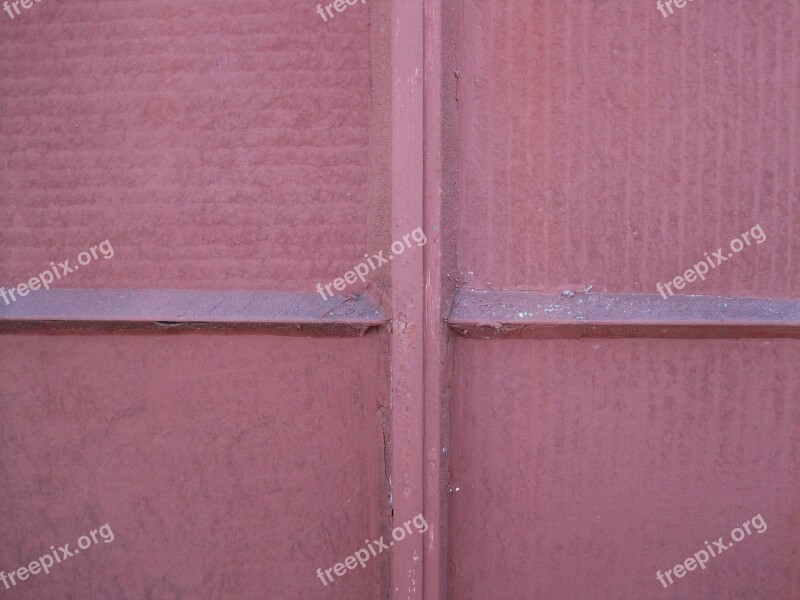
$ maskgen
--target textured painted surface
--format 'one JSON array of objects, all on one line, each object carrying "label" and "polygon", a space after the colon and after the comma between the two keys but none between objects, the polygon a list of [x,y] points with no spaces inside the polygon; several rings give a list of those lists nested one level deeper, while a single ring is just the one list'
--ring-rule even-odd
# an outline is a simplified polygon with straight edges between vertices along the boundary
[{"label": "textured painted surface", "polygon": [[[796,297],[799,9],[796,2],[698,0],[667,21],[649,3],[540,0],[450,3],[371,0],[324,24],[311,4],[174,2],[158,6],[127,1],[67,5],[40,3],[21,20],[3,23],[0,39],[0,185],[0,283],[16,283],[109,237],[117,255],[70,277],[69,287],[309,291],[317,281],[327,282],[424,219],[431,245],[376,274],[381,308],[392,320],[390,332],[351,340],[293,339],[167,329],[162,337],[123,327],[49,328],[44,335],[4,335],[0,359],[0,513],[4,514],[0,568],[11,568],[108,520],[118,540],[14,590],[17,597],[356,598],[441,597],[443,533],[449,536],[450,598],[644,598],[664,595],[653,577],[759,511],[771,528],[679,584],[694,598],[787,598],[796,593],[800,515],[796,341],[452,341],[438,317],[456,280],[481,288],[647,291],[759,222],[768,242],[748,249],[692,292]],[[430,531],[325,589],[314,575],[386,531],[386,477],[392,476],[395,523],[433,505]],[[450,519],[441,502],[439,447],[453,462]],[[449,368],[458,369],[452,404],[453,436],[448,442]],[[293,316],[319,318],[296,304]],[[258,311],[248,300],[231,311]],[[472,314],[482,324],[492,310]],[[173,301],[165,314],[183,314]],[[460,349],[453,361],[446,340]]]},{"label": "textured painted surface", "polygon": [[310,3],[245,1],[227,5],[205,0],[146,3],[125,0],[112,2],[41,2],[12,21],[0,13],[0,186],[3,190],[0,205],[0,281],[5,285],[25,281],[48,266],[109,238],[116,257],[70,276],[69,287],[308,290],[349,270],[367,250],[368,162],[370,87],[369,7],[359,4],[326,25]]},{"label": "textured painted surface", "polygon": [[[461,324],[482,323],[489,329],[521,330],[535,321],[554,327],[545,337],[570,337],[580,316],[602,322],[605,298],[616,297],[615,312],[628,320],[627,331],[609,326],[601,335],[639,335],[632,325],[679,317],[695,338],[711,333],[697,325],[720,324],[719,298],[683,299],[655,308],[649,296],[626,297],[619,292],[656,293],[656,282],[669,280],[759,223],[767,241],[748,247],[682,293],[783,298],[798,300],[800,200],[800,4],[792,0],[737,1],[695,0],[665,20],[652,2],[521,0],[459,2],[455,109],[458,113],[459,281],[465,289],[547,291],[548,303],[529,294],[488,296],[466,291],[472,301]],[[509,598],[577,599],[710,598],[786,600],[800,595],[800,372],[797,340],[461,340],[456,341],[454,390],[450,402],[450,475],[448,597],[454,600]],[[759,513],[769,525],[766,533],[749,537],[665,590],[655,577]],[[780,322],[768,304],[743,299],[731,306],[740,320]],[[615,295],[589,299],[589,287]],[[559,297],[561,290],[576,290],[577,296]],[[724,334],[740,335],[739,325]]]},{"label": "textured painted surface", "polygon": [[795,0],[696,0],[665,20],[652,2],[572,0],[463,0],[459,26],[459,118],[460,270],[471,284],[480,288],[553,290],[593,283],[596,291],[654,291],[656,282],[671,279],[757,223],[763,226],[768,241],[744,251],[712,272],[706,281],[693,283],[691,293],[792,297],[800,287],[800,169],[800,4]]},{"label": "textured painted surface", "polygon": [[[795,340],[752,341],[614,340],[601,341],[457,340],[457,383],[451,410],[450,599],[517,598],[639,600],[643,598],[743,599],[786,600],[798,597],[800,549],[800,346]],[[705,571],[692,571],[665,591],[656,579],[656,570],[666,571],[704,547],[704,540],[715,540],[760,512],[769,527],[765,533],[750,536],[709,562]]]},{"label": "textured painted surface", "polygon": [[108,521],[117,537],[111,544],[101,544],[1,594],[11,599],[210,598],[376,598],[385,596],[386,554],[347,574],[335,587],[324,588],[314,573],[318,567],[329,568],[383,532],[386,486],[379,404],[386,404],[385,364],[379,358],[387,342],[376,335],[349,339],[305,339],[243,335],[117,335],[110,336],[10,335],[0,337],[0,478],[0,568],[8,572],[45,553],[51,545],[62,545]]}]

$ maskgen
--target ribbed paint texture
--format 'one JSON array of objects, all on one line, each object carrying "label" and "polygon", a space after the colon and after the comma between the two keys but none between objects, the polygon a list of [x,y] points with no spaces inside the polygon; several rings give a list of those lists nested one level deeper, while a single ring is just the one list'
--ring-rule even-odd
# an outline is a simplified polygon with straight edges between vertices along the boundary
[{"label": "ribbed paint texture", "polygon": [[[579,341],[457,340],[455,389],[451,410],[449,568],[450,599],[519,598],[633,600],[667,597],[784,600],[796,599],[800,584],[800,403],[797,367],[800,349],[796,340],[585,340]],[[705,569],[688,572],[666,590],[655,578],[723,535],[726,545],[733,529],[760,513],[768,527],[763,534],[753,533],[708,562]]]},{"label": "ribbed paint texture", "polygon": [[100,543],[7,590],[0,583],[0,596],[21,599],[336,598],[378,598],[385,594],[389,554],[380,555],[326,587],[316,576],[317,568],[328,569],[379,536],[386,517],[383,417],[387,399],[380,356],[385,343],[376,335],[345,339],[306,339],[275,336],[168,333],[164,335],[6,335],[0,348],[0,515],[0,569],[8,573],[67,543],[74,551],[78,537],[108,523],[115,535],[113,543]]},{"label": "ribbed paint texture", "polygon": [[800,287],[800,4],[795,0],[694,0],[664,19],[654,1],[463,0],[459,25],[459,69],[457,110],[459,114],[460,269],[465,280],[477,288],[554,290],[594,285],[594,291],[655,291],[656,282],[670,280],[718,249],[759,223],[768,241],[744,249],[682,293],[792,297]]},{"label": "ribbed paint texture", "polygon": [[44,0],[12,20],[0,11],[0,184],[3,190],[0,205],[0,281],[13,285],[37,274],[54,262],[70,258],[108,238],[115,249],[115,257],[70,275],[69,287],[274,290],[311,291],[317,282],[328,282],[351,268],[366,252],[366,229],[370,87],[369,7],[360,4],[325,24],[310,3],[244,1],[226,5],[206,0],[158,2],[58,2]]}]

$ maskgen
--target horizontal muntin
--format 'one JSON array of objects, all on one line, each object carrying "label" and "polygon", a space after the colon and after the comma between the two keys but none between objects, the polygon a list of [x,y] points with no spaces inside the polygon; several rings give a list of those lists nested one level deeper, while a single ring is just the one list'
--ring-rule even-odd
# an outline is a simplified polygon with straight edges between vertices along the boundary
[{"label": "horizontal muntin", "polygon": [[665,298],[658,294],[622,293],[499,291],[483,291],[460,289],[456,294],[448,322],[452,330],[459,335],[483,339],[496,338],[579,338],[583,337],[666,338],[755,338],[761,337],[800,338],[800,301],[737,297],[695,296],[684,295]]},{"label": "horizontal muntin", "polygon": [[319,328],[328,333],[338,328],[362,330],[387,323],[387,319],[374,299],[367,295],[322,299],[318,293],[231,291],[150,290],[52,289],[32,292],[7,305],[0,298],[0,326],[4,331],[15,330],[26,324],[79,324],[84,323],[149,324],[161,329],[186,325],[197,327],[204,325],[232,325],[273,326],[282,331],[290,331],[296,328]]}]

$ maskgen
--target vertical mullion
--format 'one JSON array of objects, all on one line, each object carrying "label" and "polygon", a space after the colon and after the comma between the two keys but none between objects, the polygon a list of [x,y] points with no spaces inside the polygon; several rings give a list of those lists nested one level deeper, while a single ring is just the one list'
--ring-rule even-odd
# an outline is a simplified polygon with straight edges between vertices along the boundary
[{"label": "vertical mullion", "polygon": [[441,0],[424,0],[424,163],[423,167],[424,225],[428,240],[424,254],[425,299],[424,332],[424,498],[425,514],[429,527],[427,542],[424,546],[424,598],[438,600],[446,597],[447,531],[447,495],[445,491],[446,457],[444,453],[445,440],[443,395],[449,333],[444,318],[448,309],[444,297],[451,297],[453,286],[446,286],[443,244],[448,242],[443,233],[443,114],[443,24]]},{"label": "vertical mullion", "polygon": [[[423,344],[424,292],[423,253],[414,246],[393,257],[392,272],[391,392],[392,414],[392,469],[393,527],[401,526],[423,510],[423,437],[424,425]],[[401,241],[402,237],[423,224],[423,3],[411,0],[393,0],[391,12],[391,232],[393,241]],[[414,534],[393,545],[391,575],[391,598],[421,599],[423,592],[423,535]]]}]

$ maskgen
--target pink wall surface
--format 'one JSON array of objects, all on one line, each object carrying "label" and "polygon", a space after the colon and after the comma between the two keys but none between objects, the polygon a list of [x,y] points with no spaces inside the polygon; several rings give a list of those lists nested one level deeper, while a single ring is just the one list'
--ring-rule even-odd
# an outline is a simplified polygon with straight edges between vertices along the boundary
[{"label": "pink wall surface", "polygon": [[[86,266],[33,303],[0,308],[0,568],[8,572],[107,523],[116,536],[5,592],[9,598],[297,599],[316,598],[419,600],[710,598],[796,600],[800,586],[800,426],[797,339],[760,339],[781,326],[780,336],[800,338],[798,298],[800,6],[796,0],[694,0],[667,19],[649,2],[622,0],[368,0],[324,23],[311,2],[59,2],[43,0],[13,21],[0,14],[0,285],[10,287],[108,238],[116,256]],[[615,293],[648,293],[758,223],[767,236],[692,285],[688,294],[747,296],[722,328],[726,298],[692,298],[642,311],[654,298]],[[365,295],[322,302],[313,290],[422,224],[430,241],[375,273]],[[431,529],[324,587],[316,576],[421,511]],[[769,525],[665,591],[655,577],[759,513]],[[599,330],[570,310],[565,289],[593,295],[589,320],[617,319]],[[529,339],[578,336],[587,330],[621,339]],[[517,333],[520,339],[464,339],[471,334]],[[450,301],[463,295],[468,305],[454,324]],[[769,306],[752,298],[790,299]]]},{"label": "pink wall surface", "polygon": [[58,3],[44,0],[12,21],[0,12],[0,114],[3,196],[0,206],[0,281],[23,281],[47,268],[50,262],[72,258],[92,245],[109,238],[116,252],[115,258],[71,275],[70,287],[306,290],[351,268],[366,251],[367,229],[370,104],[371,99],[369,7],[353,7],[345,17],[324,24],[311,3],[246,1],[228,5],[207,1]]},{"label": "pink wall surface", "polygon": [[[792,600],[800,587],[800,423],[799,348],[797,340],[547,340],[457,340],[454,396],[451,406],[450,595],[451,599],[517,598],[638,600],[663,598]],[[665,589],[655,578],[720,537],[760,513],[766,523],[766,532],[749,536]]]},{"label": "pink wall surface", "polygon": [[4,335],[0,347],[0,514],[4,515],[0,529],[0,568],[7,573],[68,542],[74,550],[78,537],[108,522],[116,538],[110,543],[101,543],[7,590],[0,586],[3,598],[33,600],[48,598],[224,598],[378,598],[386,585],[387,555],[374,558],[368,568],[349,571],[344,579],[324,587],[315,570],[329,568],[380,535],[386,519],[386,484],[381,406],[387,403],[378,335],[343,339],[314,339],[218,333],[179,335]]},{"label": "pink wall surface", "polygon": [[[654,2],[523,0],[459,2],[456,27],[457,83],[453,107],[458,119],[458,275],[463,287],[484,290],[627,292],[656,293],[656,282],[669,280],[759,223],[767,241],[749,247],[682,293],[797,299],[800,216],[800,136],[800,4],[793,0],[746,2],[695,0],[665,19]],[[596,599],[711,598],[791,600],[800,588],[800,417],[797,340],[460,340],[456,341],[449,444],[448,597],[454,600],[497,598]],[[689,573],[665,591],[655,575],[666,571],[760,512],[769,526],[766,534],[747,537],[701,570]],[[493,326],[488,302],[475,310],[488,329]],[[631,321],[644,325],[649,314],[640,314]],[[564,322],[580,325],[565,309]]]},{"label": "pink wall surface", "polygon": [[[100,259],[57,282],[64,296],[40,291],[38,299],[72,298],[56,308],[61,320],[82,319],[98,306],[97,298],[65,289],[202,290],[293,292],[277,301],[253,296],[248,321],[279,320],[284,329],[231,331],[223,325],[185,334],[165,328],[160,335],[131,327],[88,326],[75,335],[49,328],[3,328],[0,349],[0,509],[0,568],[10,572],[48,551],[108,522],[117,538],[5,592],[14,598],[378,598],[388,593],[388,554],[325,588],[317,577],[316,568],[328,569],[385,532],[390,517],[386,441],[389,435],[387,340],[373,330],[361,337],[332,339],[322,317],[330,314],[302,295],[343,274],[385,242],[386,224],[370,226],[386,193],[375,165],[387,158],[369,149],[375,135],[386,135],[387,102],[374,109],[372,92],[385,92],[389,77],[381,46],[381,7],[359,6],[325,24],[311,3],[246,1],[228,5],[208,1],[59,3],[45,0],[11,21],[0,11],[0,183],[0,284],[8,288],[68,259],[107,239],[114,249],[113,259]],[[183,295],[189,300],[157,300],[149,309],[179,316],[181,307],[204,305],[203,296]],[[132,303],[120,301],[104,318],[128,323]],[[312,323],[299,338],[292,317]],[[23,297],[12,307],[27,310]]]},{"label": "pink wall surface", "polygon": [[594,285],[594,291],[634,291],[654,293],[656,282],[673,278],[757,223],[767,234],[767,242],[748,248],[693,285],[691,293],[790,297],[800,286],[800,211],[796,209],[800,186],[800,4],[794,0],[761,0],[754,2],[695,0],[665,19],[651,1],[466,0],[460,3],[458,103],[459,124],[460,270],[478,288],[551,290]]}]

